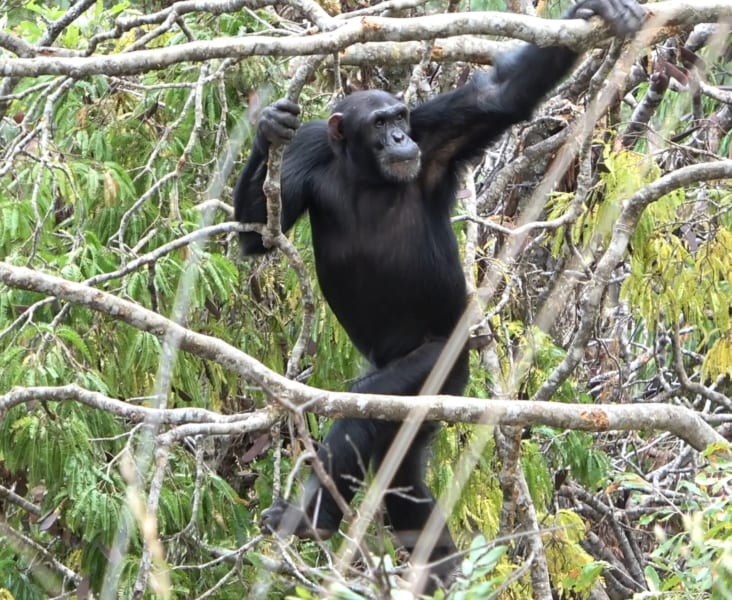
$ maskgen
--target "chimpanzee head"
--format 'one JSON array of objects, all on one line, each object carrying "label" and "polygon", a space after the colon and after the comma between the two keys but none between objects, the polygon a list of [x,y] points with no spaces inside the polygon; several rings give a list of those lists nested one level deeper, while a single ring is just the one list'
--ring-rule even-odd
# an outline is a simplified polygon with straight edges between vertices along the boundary
[{"label": "chimpanzee head", "polygon": [[328,120],[328,131],[332,146],[340,157],[351,161],[358,171],[365,174],[370,172],[388,182],[403,183],[413,181],[418,176],[421,164],[419,146],[410,138],[409,112],[405,104],[386,92],[375,90],[353,93],[339,103]]}]

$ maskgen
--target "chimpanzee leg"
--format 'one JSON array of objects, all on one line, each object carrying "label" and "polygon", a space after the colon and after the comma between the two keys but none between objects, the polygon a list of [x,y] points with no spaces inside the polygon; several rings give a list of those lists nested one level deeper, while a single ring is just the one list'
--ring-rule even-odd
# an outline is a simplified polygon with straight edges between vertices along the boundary
[{"label": "chimpanzee leg", "polygon": [[[436,588],[438,583],[448,584],[456,574],[461,560],[457,553],[457,549],[448,529],[446,519],[439,509],[432,493],[425,482],[425,469],[428,450],[434,436],[439,428],[436,423],[427,422],[422,425],[395,474],[384,500],[389,521],[398,539],[411,554],[414,550],[421,533],[434,511],[440,522],[441,532],[428,557],[429,562],[433,564],[425,591],[431,594]],[[463,350],[450,374],[440,390],[442,394],[462,395],[468,379],[468,352]],[[393,428],[390,437],[381,439],[385,443],[378,445],[374,458],[374,470],[379,468],[401,423],[390,423]],[[442,349],[442,345],[433,348],[435,362]]]},{"label": "chimpanzee leg", "polygon": [[[389,521],[398,539],[411,554],[414,550],[420,535],[432,513],[436,511],[440,521],[441,533],[428,556],[429,563],[435,563],[430,570],[431,578],[427,586],[427,592],[434,591],[438,580],[445,585],[453,578],[460,563],[456,547],[447,526],[446,519],[438,507],[434,497],[424,480],[426,456],[427,450],[437,429],[437,425],[428,423],[423,426],[402,461],[389,488],[384,500]],[[378,462],[384,457],[377,457]]]},{"label": "chimpanzee leg", "polygon": [[[380,429],[386,422],[364,419],[342,419],[334,422],[316,455],[345,501],[350,502],[359,486],[364,479],[366,470],[371,461],[376,439],[381,436]],[[317,475],[313,472],[306,482],[300,499],[297,505],[292,505],[280,498],[275,501],[272,506],[262,513],[260,527],[264,530],[279,533],[283,535],[294,534],[299,537],[312,539],[317,538],[326,539],[337,531],[343,515],[338,505],[330,493],[321,483]]]},{"label": "chimpanzee leg", "polygon": [[[446,342],[440,340],[426,343],[405,356],[389,363],[382,368],[373,371],[355,381],[349,388],[352,392],[396,395],[414,395],[418,394],[425,380],[432,370]],[[467,350],[463,350],[456,362],[449,377],[441,389],[441,393],[461,396],[468,379],[468,357]]]},{"label": "chimpanzee leg", "polygon": [[[318,452],[318,457],[345,501],[350,501],[364,476],[364,470],[374,461],[376,453],[382,454],[388,450],[400,424],[378,420],[349,418],[335,421]],[[278,498],[272,506],[262,513],[260,524],[263,530],[288,534],[292,533],[304,538],[326,538],[336,531],[342,518],[342,512],[331,495],[322,485],[314,472],[306,482],[302,496],[297,506]],[[356,381],[350,388],[353,392],[406,395],[416,394],[433,367],[444,345],[442,340],[425,344],[404,357],[396,360]],[[467,353],[464,351],[443,388],[444,393],[461,394],[467,378]],[[417,442],[414,459],[410,459],[413,469],[421,460],[422,448],[428,444],[427,438]],[[422,478],[423,466],[416,472],[408,467],[403,469],[403,473],[419,473],[420,493],[429,492]],[[416,523],[423,526],[427,518],[419,516]],[[434,429],[434,425],[427,425],[422,428],[426,432]],[[428,496],[433,505],[435,500]]]}]

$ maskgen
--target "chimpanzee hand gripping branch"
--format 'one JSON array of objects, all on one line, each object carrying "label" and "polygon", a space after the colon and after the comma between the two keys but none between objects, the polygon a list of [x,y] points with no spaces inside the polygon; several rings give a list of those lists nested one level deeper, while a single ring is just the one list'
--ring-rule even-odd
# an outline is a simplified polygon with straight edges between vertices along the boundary
[{"label": "chimpanzee hand gripping branch", "polygon": [[[266,200],[262,190],[270,143],[291,142],[284,153],[281,179],[282,229],[287,232],[305,211],[309,211],[317,275],[324,296],[356,347],[368,360],[372,369],[349,388],[355,392],[400,395],[417,395],[466,305],[466,287],[449,214],[455,202],[460,164],[479,157],[490,142],[514,124],[528,118],[547,92],[568,73],[578,55],[568,48],[527,45],[500,58],[491,72],[477,72],[465,86],[439,95],[412,110],[387,92],[372,90],[355,93],[340,101],[328,119],[299,125],[299,106],[282,98],[263,111],[249,158],[234,189],[235,218],[245,224],[266,222]],[[385,421],[352,418],[335,421],[317,454],[346,502],[354,498],[354,482],[363,480],[362,465],[378,468],[401,424]],[[437,425],[425,422],[398,469],[390,487],[400,492],[385,495],[387,517],[398,538],[410,551],[436,504],[424,480],[425,454]],[[343,513],[313,473],[296,507],[279,498],[262,516],[262,529],[325,539],[338,529]],[[633,0],[582,0],[567,13],[566,18],[602,17],[617,35],[627,35],[639,30],[646,12]],[[446,581],[458,563],[455,546],[443,519],[443,532],[430,557],[434,577]],[[467,351],[462,352],[440,393],[461,396],[468,378]],[[239,235],[244,254],[265,253],[260,234],[249,232]]]}]

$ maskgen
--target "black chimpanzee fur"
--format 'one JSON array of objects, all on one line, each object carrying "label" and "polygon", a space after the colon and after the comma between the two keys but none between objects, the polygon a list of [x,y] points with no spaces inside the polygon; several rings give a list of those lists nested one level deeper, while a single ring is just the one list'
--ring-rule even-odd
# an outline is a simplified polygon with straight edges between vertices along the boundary
[{"label": "black chimpanzee fur", "polygon": [[[489,143],[515,123],[527,119],[546,93],[571,69],[577,54],[568,48],[527,46],[501,57],[491,73],[479,72],[463,87],[441,94],[411,111],[391,94],[376,90],[355,93],[340,102],[328,120],[299,125],[297,104],[282,99],[264,110],[248,161],[233,192],[237,221],[265,223],[266,201],[262,191],[269,143],[291,141],[284,155],[282,175],[282,229],[288,231],[304,211],[309,211],[317,273],[322,292],[356,347],[369,361],[373,370],[351,387],[352,391],[401,395],[417,394],[466,305],[466,289],[450,214],[455,201],[460,164],[480,156]],[[318,454],[344,499],[351,501],[356,481],[363,480],[362,465],[378,468],[400,424],[352,417],[334,423]],[[384,501],[391,526],[410,551],[436,503],[424,480],[424,455],[436,426],[427,422],[405,456],[391,487],[401,494],[388,493]],[[279,498],[262,516],[262,529],[325,537],[337,530],[343,514],[315,475],[311,475],[298,508]],[[600,16],[619,35],[639,29],[645,13],[633,0],[585,0],[571,9],[566,18]],[[464,351],[442,389],[443,394],[462,395],[468,376],[468,357]],[[457,550],[446,527],[430,560],[445,559]],[[240,239],[245,255],[265,252],[259,233],[242,233]],[[432,570],[436,576],[445,578],[455,568],[455,560],[447,559]]]}]

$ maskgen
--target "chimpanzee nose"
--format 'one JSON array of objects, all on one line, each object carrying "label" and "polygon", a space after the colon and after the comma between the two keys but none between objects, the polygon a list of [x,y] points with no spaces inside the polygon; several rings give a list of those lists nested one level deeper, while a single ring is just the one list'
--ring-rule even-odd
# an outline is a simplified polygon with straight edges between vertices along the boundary
[{"label": "chimpanzee nose", "polygon": [[396,131],[392,133],[392,137],[395,142],[400,143],[404,141],[405,137],[404,133],[400,131]]}]

